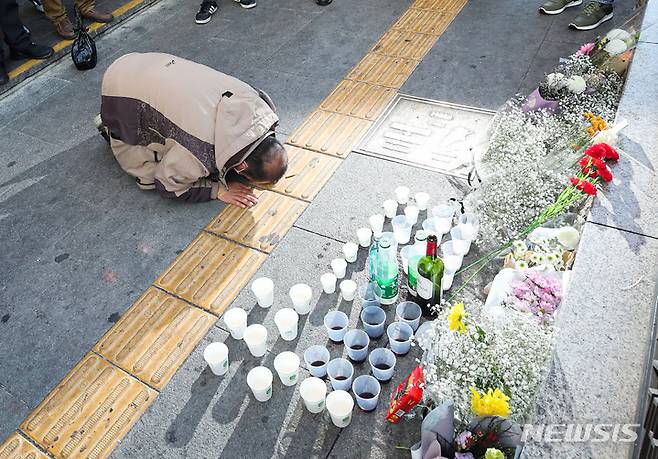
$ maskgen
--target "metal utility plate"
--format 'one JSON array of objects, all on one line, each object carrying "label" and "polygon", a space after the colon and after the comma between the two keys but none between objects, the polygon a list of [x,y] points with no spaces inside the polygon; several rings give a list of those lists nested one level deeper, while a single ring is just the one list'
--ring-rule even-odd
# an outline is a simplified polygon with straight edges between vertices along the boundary
[{"label": "metal utility plate", "polygon": [[367,133],[355,151],[366,154],[420,167],[458,177],[466,178],[473,165],[473,158],[480,157],[489,140],[489,127],[496,112],[478,108],[398,94],[389,104],[385,110]]}]

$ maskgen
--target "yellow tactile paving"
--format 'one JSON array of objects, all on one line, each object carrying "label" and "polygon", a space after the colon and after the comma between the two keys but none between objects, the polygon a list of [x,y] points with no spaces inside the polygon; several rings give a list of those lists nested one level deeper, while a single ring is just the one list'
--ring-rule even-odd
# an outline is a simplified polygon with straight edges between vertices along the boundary
[{"label": "yellow tactile paving", "polygon": [[452,12],[454,13],[459,12],[466,2],[466,0],[416,0],[411,6],[411,8],[419,9],[423,9],[437,11],[441,11]]},{"label": "yellow tactile paving", "polygon": [[384,86],[392,88],[400,88],[408,78],[418,64],[418,61],[399,57],[388,56],[376,53],[369,53],[347,74],[346,79],[365,82],[371,84]]},{"label": "yellow tactile paving", "polygon": [[258,204],[248,209],[244,209],[233,206],[226,207],[205,229],[210,232],[243,244],[269,253],[274,248],[287,232],[307,206],[306,202],[269,191],[258,192],[259,200]]},{"label": "yellow tactile paving", "polygon": [[343,80],[321,104],[319,108],[322,110],[340,113],[354,117],[370,120],[376,119],[397,92],[394,89],[387,87],[349,80]]},{"label": "yellow tactile paving", "polygon": [[391,29],[384,34],[377,44],[372,48],[371,52],[390,56],[399,57],[416,60],[421,60],[432,47],[438,38],[437,36],[410,31]]},{"label": "yellow tactile paving", "polygon": [[121,439],[155,399],[157,393],[138,380],[94,354],[87,354],[21,425],[21,429],[47,451],[57,458],[106,458]]},{"label": "yellow tactile paving", "polygon": [[288,169],[286,175],[273,187],[270,190],[303,200],[310,201],[315,197],[322,187],[329,179],[341,163],[340,159],[289,145],[286,148],[288,152]]},{"label": "yellow tactile paving", "polygon": [[403,15],[392,27],[393,29],[416,32],[420,33],[433,35],[437,36],[442,34],[454,18],[455,14],[446,12],[414,9],[408,9]]},{"label": "yellow tactile paving", "polygon": [[207,233],[202,232],[154,283],[160,287],[215,314],[220,315],[248,282],[266,258],[265,254]]},{"label": "yellow tactile paving", "polygon": [[343,158],[347,156],[371,125],[371,121],[316,109],[305,121],[301,126],[292,133],[287,142],[295,146]]},{"label": "yellow tactile paving", "polygon": [[43,453],[18,433],[15,432],[9,436],[6,440],[0,447],[0,459],[48,459],[48,456]]},{"label": "yellow tactile paving", "polygon": [[179,367],[216,321],[216,317],[151,286],[94,347],[94,351],[159,390],[163,388]]}]

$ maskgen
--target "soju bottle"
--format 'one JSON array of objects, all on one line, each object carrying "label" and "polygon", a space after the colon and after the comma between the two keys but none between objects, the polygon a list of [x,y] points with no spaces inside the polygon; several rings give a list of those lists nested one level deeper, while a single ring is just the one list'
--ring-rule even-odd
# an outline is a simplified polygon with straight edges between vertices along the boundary
[{"label": "soju bottle", "polygon": [[376,280],[378,249],[379,251],[379,243],[381,235],[378,237],[373,235],[373,240],[369,249],[368,260],[368,272],[371,283]]},{"label": "soju bottle", "polygon": [[438,243],[436,235],[430,235],[427,239],[427,246],[426,255],[421,258],[418,263],[418,275],[416,288],[422,310],[425,317],[432,317],[431,306],[440,304],[442,296],[442,288],[441,284],[444,271],[444,264],[437,254]]},{"label": "soju bottle", "polygon": [[427,238],[427,234],[423,229],[416,232],[414,244],[408,261],[408,265],[407,288],[410,295],[416,298],[417,294],[416,290],[418,274],[418,265],[420,258],[424,256],[426,252]]},{"label": "soju bottle", "polygon": [[375,278],[378,289],[378,296],[382,305],[386,305],[394,303],[398,297],[398,273],[399,269],[397,259],[395,248],[391,244],[390,240],[383,238],[378,243],[379,247],[377,255],[376,272]]}]

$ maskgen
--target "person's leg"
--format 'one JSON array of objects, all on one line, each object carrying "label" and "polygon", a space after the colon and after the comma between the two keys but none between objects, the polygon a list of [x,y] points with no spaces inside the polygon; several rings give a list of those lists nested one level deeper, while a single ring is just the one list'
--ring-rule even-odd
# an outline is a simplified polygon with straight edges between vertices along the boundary
[{"label": "person's leg", "polygon": [[44,13],[52,23],[55,28],[56,33],[65,39],[74,39],[75,37],[74,29],[68,17],[67,12],[61,0],[43,0]]},{"label": "person's leg", "polygon": [[53,52],[52,48],[35,44],[31,40],[31,35],[29,30],[23,25],[18,14],[18,5],[16,0],[0,0],[0,29],[3,32],[5,41],[10,46],[10,57],[14,59],[18,59],[23,57],[39,59],[44,59],[52,56]]},{"label": "person's leg", "polygon": [[18,13],[18,5],[16,0],[0,0],[0,29],[4,33],[5,41],[11,48],[19,48],[27,46],[31,43],[31,39],[29,31],[23,24]]},{"label": "person's leg", "polygon": [[157,153],[147,147],[139,146],[129,145],[113,137],[110,141],[111,148],[116,159],[122,169],[130,175],[136,178],[137,185],[140,189],[147,190],[155,189],[155,170],[157,166]]},{"label": "person's leg", "polygon": [[603,23],[613,18],[613,4],[612,0],[593,0],[588,3],[582,11],[569,25],[569,27],[579,30],[590,30],[594,29]]},{"label": "person's leg", "polygon": [[238,3],[240,3],[241,7],[246,9],[250,9],[255,7],[258,5],[257,4],[256,0],[234,0]]}]

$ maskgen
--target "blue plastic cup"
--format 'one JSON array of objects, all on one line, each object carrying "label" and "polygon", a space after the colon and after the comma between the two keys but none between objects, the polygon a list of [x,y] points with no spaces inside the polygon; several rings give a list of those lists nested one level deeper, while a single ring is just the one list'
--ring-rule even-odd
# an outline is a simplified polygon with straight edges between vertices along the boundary
[{"label": "blue plastic cup", "polygon": [[327,366],[327,375],[328,375],[332,386],[334,390],[340,390],[349,391],[352,385],[354,370],[353,366],[347,359],[339,358],[331,360]]},{"label": "blue plastic cup", "polygon": [[379,381],[371,375],[363,375],[356,378],[353,384],[352,389],[356,397],[357,404],[362,410],[367,412],[375,410],[377,406],[381,388]]},{"label": "blue plastic cup", "polygon": [[419,328],[422,311],[421,307],[417,304],[409,301],[405,301],[400,303],[396,308],[396,320],[409,324],[414,332]]},{"label": "blue plastic cup", "polygon": [[330,359],[330,353],[326,347],[319,345],[313,345],[304,352],[304,359],[307,368],[312,376],[321,378],[327,375],[327,365]]},{"label": "blue plastic cup", "polygon": [[371,282],[363,285],[359,287],[358,292],[359,297],[361,300],[363,310],[364,309],[371,306],[380,306],[380,302],[375,293],[375,283]]},{"label": "blue plastic cup", "polygon": [[342,342],[347,330],[349,319],[347,315],[340,311],[329,311],[324,318],[324,324],[327,330],[330,339],[337,343]]},{"label": "blue plastic cup", "polygon": [[369,337],[375,339],[381,337],[384,333],[385,329],[384,325],[386,320],[386,314],[384,310],[377,306],[370,306],[363,309],[361,313],[361,319],[363,323],[363,327]]},{"label": "blue plastic cup", "polygon": [[397,321],[389,325],[387,329],[387,333],[391,350],[398,355],[404,355],[409,352],[411,345],[411,340],[413,336],[413,330],[410,325],[404,322]]},{"label": "blue plastic cup", "polygon": [[379,348],[372,351],[369,356],[369,362],[373,376],[378,380],[382,382],[388,382],[392,379],[394,372],[397,359],[396,359],[395,355],[391,350],[384,348]]},{"label": "blue plastic cup", "polygon": [[364,330],[351,330],[345,334],[343,341],[347,350],[348,357],[353,361],[359,363],[366,360],[368,353],[368,348],[370,341],[368,335]]}]

